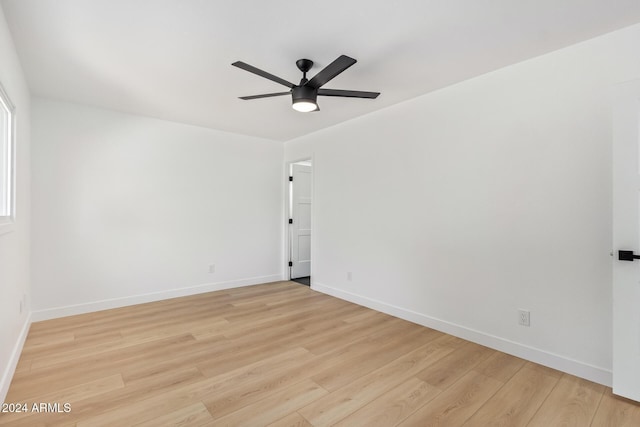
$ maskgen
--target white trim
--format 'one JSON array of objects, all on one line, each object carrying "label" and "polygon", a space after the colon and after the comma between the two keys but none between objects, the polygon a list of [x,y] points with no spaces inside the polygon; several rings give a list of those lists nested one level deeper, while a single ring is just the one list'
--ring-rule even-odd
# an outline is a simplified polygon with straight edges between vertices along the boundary
[{"label": "white trim", "polygon": [[104,310],[180,297],[234,288],[278,281],[283,280],[280,274],[273,275],[255,277],[223,282],[202,284],[190,287],[117,298],[102,300],[74,305],[51,308],[32,312],[32,319],[34,322]]},{"label": "white trim", "polygon": [[20,357],[24,344],[26,340],[31,323],[31,312],[26,316],[26,320],[19,335],[8,362],[0,380],[0,403],[5,402],[6,397]]},{"label": "white trim", "polygon": [[16,136],[16,110],[15,106],[10,99],[2,84],[0,84],[0,106],[7,114],[8,127],[7,128],[7,134],[1,137],[3,140],[6,135],[6,147],[3,143],[0,143],[0,150],[4,151],[6,164],[3,165],[3,169],[6,165],[6,170],[0,170],[4,175],[3,180],[7,181],[3,184],[7,187],[1,189],[4,194],[0,193],[0,196],[4,198],[3,203],[6,203],[8,210],[8,214],[0,216],[0,222],[5,223],[12,223],[15,218],[15,204],[16,200],[15,196],[16,186],[16,158],[15,154]]},{"label": "white trim", "polygon": [[[291,260],[291,235],[290,225],[288,224],[290,204],[290,191],[291,187],[289,179],[291,175],[291,166],[296,163],[309,162],[312,169],[311,176],[311,189],[312,201],[315,196],[315,162],[314,155],[310,154],[291,160],[285,161],[285,175],[284,179],[285,183],[284,198],[284,217],[283,219],[285,224],[283,242],[283,269],[282,280],[291,280],[290,274],[291,270],[287,263]],[[310,277],[313,278],[314,262],[314,243],[313,232],[315,224],[315,203],[312,203],[311,212],[311,228],[312,232],[311,245],[311,268]]]},{"label": "white trim", "polygon": [[315,282],[311,284],[311,289],[415,323],[479,344],[509,354],[573,375],[610,387],[612,382],[612,371],[607,369],[591,365],[569,358],[469,328],[399,307],[366,297],[324,285]]}]

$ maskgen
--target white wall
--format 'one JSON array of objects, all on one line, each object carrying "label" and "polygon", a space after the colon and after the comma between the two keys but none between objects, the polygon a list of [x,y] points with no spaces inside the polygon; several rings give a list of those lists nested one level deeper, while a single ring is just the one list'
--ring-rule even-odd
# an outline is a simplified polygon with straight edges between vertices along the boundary
[{"label": "white wall", "polygon": [[[16,108],[16,216],[14,224],[7,229],[11,231],[0,233],[0,403],[4,401],[28,328],[29,281],[30,185],[30,160],[29,156],[30,144],[30,104],[29,93],[17,55],[1,7],[0,9],[0,81]],[[19,305],[24,297],[26,305],[21,314]]]},{"label": "white wall", "polygon": [[[283,226],[283,147],[281,143],[154,119],[35,98],[32,102],[33,124],[33,243],[32,262],[34,319],[39,319],[248,284],[280,280],[284,271],[282,254]],[[210,263],[215,264],[215,273],[209,274]]]},{"label": "white wall", "polygon": [[[615,83],[640,77],[640,25],[635,26],[520,63],[287,143],[284,150],[286,161],[314,156],[314,195],[313,288],[386,311],[603,383],[611,382],[611,220],[611,118],[609,91]],[[517,325],[517,308],[531,310],[531,328]],[[345,280],[349,271],[354,275],[352,281]]]}]

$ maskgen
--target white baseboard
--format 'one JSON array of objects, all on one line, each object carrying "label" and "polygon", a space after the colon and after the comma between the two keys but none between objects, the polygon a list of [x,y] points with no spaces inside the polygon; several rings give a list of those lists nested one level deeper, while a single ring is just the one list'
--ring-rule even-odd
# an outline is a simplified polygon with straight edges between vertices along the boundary
[{"label": "white baseboard", "polygon": [[612,383],[612,371],[572,359],[479,331],[399,307],[366,297],[334,288],[314,282],[310,287],[315,290],[354,303],[418,324],[485,346],[542,365],[598,383],[610,387]]},{"label": "white baseboard", "polygon": [[67,306],[58,307],[35,311],[32,312],[32,321],[34,322],[75,315],[132,305],[145,303],[209,292],[283,280],[281,274],[248,278],[225,282],[209,283],[190,287],[117,298],[103,300]]},{"label": "white baseboard", "polygon": [[0,403],[4,403],[6,397],[22,351],[24,344],[26,340],[31,322],[32,322],[30,312],[26,318],[24,324],[12,351],[6,367],[0,379]]}]

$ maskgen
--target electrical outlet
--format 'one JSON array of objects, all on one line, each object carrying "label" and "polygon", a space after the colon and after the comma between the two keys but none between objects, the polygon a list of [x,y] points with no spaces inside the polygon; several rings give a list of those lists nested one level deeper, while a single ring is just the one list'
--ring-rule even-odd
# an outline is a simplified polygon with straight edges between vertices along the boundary
[{"label": "electrical outlet", "polygon": [[347,275],[346,276],[348,281],[352,281],[352,272],[347,272]]},{"label": "electrical outlet", "polygon": [[519,325],[529,327],[530,325],[530,311],[526,310],[519,309],[518,312],[518,319]]},{"label": "electrical outlet", "polygon": [[22,300],[21,299],[19,306],[19,311],[21,315],[22,313],[24,308],[23,306],[24,304]]},{"label": "electrical outlet", "polygon": [[210,264],[209,267],[209,272],[210,274],[215,273],[215,264]]}]

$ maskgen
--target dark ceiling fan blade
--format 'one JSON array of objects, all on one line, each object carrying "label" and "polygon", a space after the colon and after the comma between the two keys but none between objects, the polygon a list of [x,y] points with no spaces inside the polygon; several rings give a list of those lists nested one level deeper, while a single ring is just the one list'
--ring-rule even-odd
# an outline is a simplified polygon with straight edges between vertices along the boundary
[{"label": "dark ceiling fan blade", "polygon": [[321,89],[318,89],[318,95],[327,96],[344,97],[363,98],[376,99],[380,93],[378,92],[353,91],[351,90],[327,89]]},{"label": "dark ceiling fan blade", "polygon": [[295,86],[294,84],[276,76],[245,63],[241,61],[237,61],[231,64],[231,65],[235,66],[249,72],[253,73],[262,77],[291,88]]},{"label": "dark ceiling fan blade", "polygon": [[289,95],[292,93],[289,91],[287,92],[283,92],[264,94],[259,95],[247,96],[239,97],[239,99],[248,100],[264,98],[271,97],[287,95]]},{"label": "dark ceiling fan blade", "polygon": [[318,89],[351,66],[357,62],[356,60],[345,55],[341,55],[317,74],[304,85]]}]

